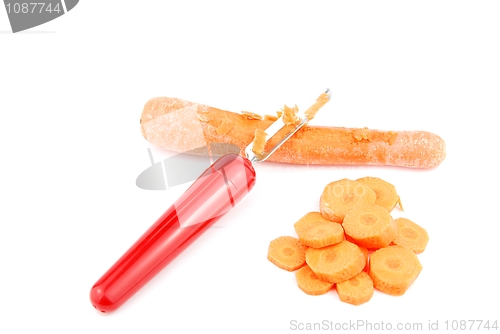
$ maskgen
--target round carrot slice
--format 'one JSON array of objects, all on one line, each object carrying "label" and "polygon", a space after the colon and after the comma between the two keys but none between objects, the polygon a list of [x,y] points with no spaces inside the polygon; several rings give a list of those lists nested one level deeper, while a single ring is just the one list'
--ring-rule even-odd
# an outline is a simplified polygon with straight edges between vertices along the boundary
[{"label": "round carrot slice", "polygon": [[398,232],[393,244],[403,246],[410,248],[414,253],[422,253],[425,249],[429,240],[428,234],[426,230],[412,221],[408,219],[404,218],[399,218],[394,221],[398,227]]},{"label": "round carrot slice", "polygon": [[318,278],[325,281],[333,283],[338,283],[349,279],[361,272],[365,265],[365,258],[362,252],[358,246],[345,240],[341,242],[330,246],[317,249],[311,247],[306,250],[306,262]]},{"label": "round carrot slice", "polygon": [[280,268],[289,271],[293,271],[298,269],[304,265],[305,261],[305,252],[308,246],[302,245],[298,239],[290,236],[281,236],[271,241],[269,246],[268,253],[268,260],[273,263]]},{"label": "round carrot slice", "polygon": [[355,180],[360,182],[370,187],[374,191],[376,195],[376,199],[375,204],[379,205],[387,209],[390,213],[396,205],[396,204],[400,202],[400,198],[397,192],[395,187],[390,183],[380,178],[374,177],[365,177]]},{"label": "round carrot slice", "polygon": [[295,272],[297,283],[300,289],[307,294],[312,295],[320,295],[325,294],[333,288],[333,283],[323,281],[318,278],[310,268],[307,264],[306,264]]},{"label": "round carrot slice", "polygon": [[374,291],[374,287],[373,282],[369,275],[363,271],[349,280],[337,284],[336,289],[339,297],[341,301],[355,305],[359,305],[368,302],[372,298]]},{"label": "round carrot slice", "polygon": [[382,248],[374,252],[370,257],[370,269],[369,274],[373,281],[375,288],[390,295],[401,295],[405,293],[418,276],[422,268],[421,264],[414,252],[405,247],[395,245]]},{"label": "round carrot slice", "polygon": [[320,199],[320,210],[322,215],[327,219],[341,224],[347,212],[357,206],[363,206],[369,204],[374,204],[376,200],[376,193],[366,185],[360,182],[354,181],[347,179],[343,179],[338,181],[332,182],[325,187]]},{"label": "round carrot slice", "polygon": [[355,241],[357,245],[372,249],[376,249],[388,246],[396,238],[397,230],[397,226],[388,211],[383,207],[376,205],[369,205],[362,207],[357,207],[346,214],[342,225],[346,234]]},{"label": "round carrot slice", "polygon": [[341,242],[344,238],[344,230],[340,224],[329,221],[322,216],[320,212],[309,212],[295,223],[294,226],[296,232],[302,244],[316,248],[320,248]]}]

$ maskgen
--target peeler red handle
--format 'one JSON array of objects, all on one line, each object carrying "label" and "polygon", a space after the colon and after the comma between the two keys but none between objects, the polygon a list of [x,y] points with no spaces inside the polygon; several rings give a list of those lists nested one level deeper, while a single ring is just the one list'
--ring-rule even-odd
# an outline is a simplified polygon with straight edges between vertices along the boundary
[{"label": "peeler red handle", "polygon": [[116,310],[159,272],[198,237],[240,201],[253,187],[255,183],[255,172],[250,160],[234,154],[228,154],[220,158],[201,175],[191,186],[132,246],[93,286],[90,293],[91,302],[96,309],[102,312],[108,312]]}]

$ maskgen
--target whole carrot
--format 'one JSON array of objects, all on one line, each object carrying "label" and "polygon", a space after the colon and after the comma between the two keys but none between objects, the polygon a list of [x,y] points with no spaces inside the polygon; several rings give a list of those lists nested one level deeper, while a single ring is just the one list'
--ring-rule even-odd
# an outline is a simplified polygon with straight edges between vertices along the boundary
[{"label": "whole carrot", "polygon": [[[300,130],[272,155],[268,161],[296,164],[355,165],[388,165],[419,168],[428,168],[437,166],[443,161],[446,155],[445,142],[438,135],[424,131],[382,131],[365,128],[353,128],[306,126]],[[263,117],[250,112],[238,113],[222,110],[208,106],[174,98],[160,97],[149,100],[145,105],[140,119],[142,135],[151,143],[166,149],[178,152],[185,152],[209,146],[213,143],[223,143],[236,145],[242,154],[247,145],[253,140],[256,128],[263,130],[272,123],[275,117],[271,116]],[[274,142],[270,140],[266,145],[273,146]]]}]

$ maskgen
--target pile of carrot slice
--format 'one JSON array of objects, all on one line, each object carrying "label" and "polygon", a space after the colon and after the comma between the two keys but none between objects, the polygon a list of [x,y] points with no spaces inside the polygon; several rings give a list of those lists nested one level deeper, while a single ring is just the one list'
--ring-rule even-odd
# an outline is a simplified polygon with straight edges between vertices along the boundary
[{"label": "pile of carrot slice", "polygon": [[355,305],[363,304],[371,299],[375,289],[391,295],[403,295],[420,274],[422,266],[416,254],[424,251],[429,239],[426,230],[409,219],[404,218],[392,219],[391,212],[398,204],[402,210],[401,202],[394,186],[387,181],[374,177],[367,177],[355,180],[343,179],[327,184],[320,198],[320,212],[308,212],[293,225],[298,237],[282,236],[270,242],[267,259],[283,270],[295,272],[298,287],[308,295],[322,295],[335,288],[341,301]]}]

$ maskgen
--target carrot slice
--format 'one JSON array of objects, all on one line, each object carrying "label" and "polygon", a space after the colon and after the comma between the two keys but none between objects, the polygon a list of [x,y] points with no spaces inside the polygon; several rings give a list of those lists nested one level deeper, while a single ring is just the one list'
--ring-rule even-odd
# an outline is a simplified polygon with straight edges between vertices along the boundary
[{"label": "carrot slice", "polygon": [[329,183],[325,188],[320,199],[320,210],[322,215],[329,220],[339,223],[343,223],[342,222],[346,213],[355,207],[370,204],[374,204],[376,200],[376,193],[363,183],[347,179],[343,179],[341,180]]},{"label": "carrot slice", "polygon": [[357,245],[372,249],[376,249],[388,246],[396,238],[397,230],[397,226],[388,211],[383,207],[376,205],[368,205],[361,207],[357,207],[348,212],[345,217],[342,225],[346,234],[354,240]]},{"label": "carrot slice", "polygon": [[322,216],[320,212],[309,212],[295,223],[294,226],[296,232],[302,244],[316,248],[320,248],[341,242],[344,238],[344,230],[340,224],[329,221]]},{"label": "carrot slice", "polygon": [[[374,177],[366,177],[355,180],[367,185],[375,192],[376,196],[376,200],[375,204],[379,205],[387,209],[390,213],[396,205],[396,204],[400,203],[400,199],[395,187],[390,183],[380,178]],[[400,206],[402,208],[401,203]]]},{"label": "carrot slice", "polygon": [[425,249],[429,240],[428,234],[426,230],[412,221],[408,219],[404,218],[399,218],[394,221],[398,227],[398,232],[393,244],[403,246],[410,248],[414,253],[422,253]]},{"label": "carrot slice", "polygon": [[299,288],[307,294],[312,295],[320,295],[325,294],[332,289],[334,284],[332,283],[321,280],[317,277],[307,264],[306,264],[295,272],[297,283]]},{"label": "carrot slice", "polygon": [[339,297],[341,301],[355,305],[359,305],[368,302],[372,298],[374,291],[374,287],[373,282],[371,278],[366,272],[363,271],[358,274],[352,278],[346,281],[337,284],[336,289]]},{"label": "carrot slice", "polygon": [[293,271],[298,269],[304,265],[305,261],[305,252],[308,246],[302,245],[298,239],[290,236],[281,236],[271,241],[269,246],[268,253],[268,260],[273,263],[280,268],[289,271]]},{"label": "carrot slice", "polygon": [[325,281],[333,283],[338,283],[349,279],[361,272],[365,264],[365,258],[362,252],[358,246],[345,240],[342,242],[329,246],[318,249],[310,247],[306,252],[306,262],[318,278]]},{"label": "carrot slice", "polygon": [[418,276],[422,269],[422,266],[414,252],[408,248],[394,245],[379,249],[370,256],[370,269],[369,274],[373,281],[375,288],[390,295],[401,295],[405,293]]}]

